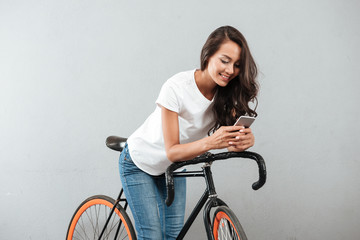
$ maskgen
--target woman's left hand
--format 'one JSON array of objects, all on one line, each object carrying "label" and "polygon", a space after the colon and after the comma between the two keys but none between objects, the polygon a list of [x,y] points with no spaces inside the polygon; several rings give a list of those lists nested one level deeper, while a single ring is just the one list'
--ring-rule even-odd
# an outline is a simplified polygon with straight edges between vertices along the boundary
[{"label": "woman's left hand", "polygon": [[232,146],[228,147],[228,151],[239,152],[240,152],[244,151],[253,146],[255,142],[255,138],[250,128],[244,128],[240,130],[241,135],[237,137],[239,141],[235,141],[230,144]]}]

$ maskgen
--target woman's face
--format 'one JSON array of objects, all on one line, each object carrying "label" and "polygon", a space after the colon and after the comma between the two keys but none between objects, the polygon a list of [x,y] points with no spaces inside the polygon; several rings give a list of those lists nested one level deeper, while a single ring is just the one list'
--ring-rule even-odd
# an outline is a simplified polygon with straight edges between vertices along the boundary
[{"label": "woman's face", "polygon": [[209,58],[207,66],[207,70],[210,76],[215,83],[220,86],[224,87],[234,78],[238,75],[240,71],[239,66],[241,47],[235,42],[229,40],[224,42],[220,47],[217,52],[216,52]]}]

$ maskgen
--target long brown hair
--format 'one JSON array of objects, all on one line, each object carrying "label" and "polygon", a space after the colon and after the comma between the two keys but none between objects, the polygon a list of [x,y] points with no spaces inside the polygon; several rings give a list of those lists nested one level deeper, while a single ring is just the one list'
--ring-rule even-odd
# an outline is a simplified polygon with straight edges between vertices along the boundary
[{"label": "long brown hair", "polygon": [[[201,51],[201,70],[204,71],[207,67],[209,58],[215,54],[218,50],[223,42],[230,40],[238,44],[241,49],[239,67],[240,71],[238,76],[231,80],[227,86],[223,87],[218,87],[214,101],[213,110],[215,118],[215,124],[208,132],[214,132],[221,126],[228,126],[233,125],[238,117],[242,115],[257,116],[256,110],[257,104],[257,97],[259,86],[256,79],[257,75],[257,67],[251,54],[246,40],[242,34],[235,28],[230,26],[224,26],[217,29],[210,34]],[[255,106],[253,110],[249,105],[250,102],[255,102]]]}]

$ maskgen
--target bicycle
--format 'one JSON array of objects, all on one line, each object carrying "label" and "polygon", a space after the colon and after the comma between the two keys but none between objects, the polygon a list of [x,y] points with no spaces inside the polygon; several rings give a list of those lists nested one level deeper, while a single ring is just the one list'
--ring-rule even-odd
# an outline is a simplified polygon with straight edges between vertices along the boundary
[{"label": "bicycle", "polygon": [[[177,238],[182,240],[203,207],[203,218],[208,240],[218,240],[229,239],[248,240],[239,220],[226,203],[217,197],[211,170],[211,165],[213,161],[237,157],[244,158],[249,158],[257,162],[259,171],[259,180],[252,185],[253,190],[257,190],[265,184],[266,180],[266,167],[263,158],[258,154],[254,152],[245,151],[243,152],[227,152],[214,154],[210,153],[206,153],[191,160],[174,163],[167,168],[165,174],[167,189],[167,197],[166,202],[167,206],[171,205],[174,199],[174,177],[205,177],[206,189],[185,223]],[[78,239],[126,239],[135,240],[136,236],[134,228],[126,211],[128,205],[126,199],[122,197],[123,189],[121,189],[117,199],[115,200],[107,196],[101,195],[92,196],[82,202],[75,212],[70,222],[67,233],[67,240]],[[111,136],[106,139],[106,145],[112,149],[121,152],[125,145],[127,139],[115,136]],[[187,165],[199,164],[197,163],[204,163],[201,171],[173,172],[177,169]],[[210,217],[210,212],[212,208],[216,208],[212,220]],[[119,203],[124,202],[123,207]]]}]

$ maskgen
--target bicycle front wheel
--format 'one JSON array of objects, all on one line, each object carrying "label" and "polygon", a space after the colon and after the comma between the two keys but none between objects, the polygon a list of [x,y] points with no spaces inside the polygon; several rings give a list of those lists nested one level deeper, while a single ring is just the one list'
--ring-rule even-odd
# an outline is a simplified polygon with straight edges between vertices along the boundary
[{"label": "bicycle front wheel", "polygon": [[247,238],[243,229],[239,221],[236,216],[233,212],[232,210],[225,206],[222,206],[215,210],[212,227],[214,238],[216,240],[247,240]]},{"label": "bicycle front wheel", "polygon": [[[89,239],[98,239],[104,228],[106,222],[114,205],[114,199],[103,195],[98,195],[91,197],[82,202],[74,214],[68,228],[67,236],[66,240]],[[130,219],[124,209],[118,204],[117,205],[108,223],[107,227],[104,231],[101,239],[123,239],[136,240],[136,235]]]}]

